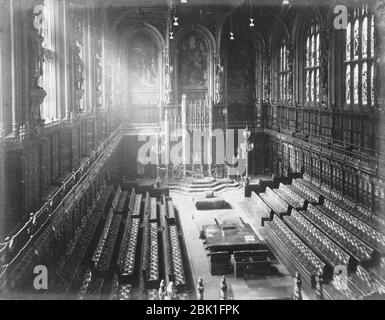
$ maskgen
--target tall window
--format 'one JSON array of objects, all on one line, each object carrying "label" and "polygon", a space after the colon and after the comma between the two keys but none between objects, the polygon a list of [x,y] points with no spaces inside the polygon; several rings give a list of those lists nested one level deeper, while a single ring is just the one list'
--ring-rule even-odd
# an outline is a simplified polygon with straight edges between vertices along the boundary
[{"label": "tall window", "polygon": [[45,122],[45,123],[49,123],[53,121],[58,120],[59,116],[57,101],[56,87],[57,83],[56,66],[56,35],[55,22],[56,0],[44,0],[44,20],[43,33],[42,35],[44,39],[43,43],[44,53],[44,58],[42,82],[42,87],[46,90],[47,95],[41,106],[41,115]]},{"label": "tall window", "polygon": [[305,102],[320,102],[320,25],[318,19],[311,19],[308,24],[306,29],[305,54],[305,96]]},{"label": "tall window", "polygon": [[288,89],[289,73],[288,52],[285,40],[283,40],[280,46],[279,68],[279,97],[281,101],[285,101],[288,100]]},{"label": "tall window", "polygon": [[346,105],[361,105],[367,107],[373,106],[375,99],[374,72],[375,26],[374,25],[374,15],[369,13],[367,4],[351,11],[349,17],[349,22],[346,31],[345,59],[345,95]]}]

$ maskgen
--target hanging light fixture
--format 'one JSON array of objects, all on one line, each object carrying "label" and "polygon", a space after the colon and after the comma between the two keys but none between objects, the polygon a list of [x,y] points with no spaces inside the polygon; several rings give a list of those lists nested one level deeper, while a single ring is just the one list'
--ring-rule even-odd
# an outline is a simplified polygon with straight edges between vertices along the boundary
[{"label": "hanging light fixture", "polygon": [[230,32],[230,40],[234,40],[235,38],[234,37],[234,33],[232,32]]},{"label": "hanging light fixture", "polygon": [[178,19],[179,21],[179,17],[177,15],[176,1],[173,6],[174,6],[174,14],[173,21],[174,19],[173,25],[175,26],[179,26]]},{"label": "hanging light fixture", "polygon": [[230,23],[230,40],[234,40],[235,39],[234,37],[234,33],[232,32],[233,30],[233,21],[231,16]]},{"label": "hanging light fixture", "polygon": [[174,39],[173,34],[174,36],[174,32],[170,32],[170,39],[173,40]]},{"label": "hanging light fixture", "polygon": [[282,5],[282,6],[286,7],[290,6],[290,1],[288,0],[283,0]]},{"label": "hanging light fixture", "polygon": [[254,27],[255,26],[254,21],[253,14],[253,10],[251,0],[250,2],[250,16],[249,21],[250,21],[249,25],[250,27]]}]

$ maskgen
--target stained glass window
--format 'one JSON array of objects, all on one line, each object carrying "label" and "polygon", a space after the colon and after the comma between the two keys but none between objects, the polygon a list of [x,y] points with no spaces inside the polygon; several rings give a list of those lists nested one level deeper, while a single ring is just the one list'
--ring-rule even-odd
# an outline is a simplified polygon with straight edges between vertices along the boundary
[{"label": "stained glass window", "polygon": [[346,47],[344,60],[345,62],[345,91],[346,105],[352,105],[373,106],[375,99],[374,76],[374,46],[375,39],[374,16],[368,9],[368,5],[364,5],[359,8],[353,9],[349,14],[349,23],[346,32]]},{"label": "stained glass window", "polygon": [[280,46],[279,68],[279,99],[282,101],[286,101],[289,99],[288,94],[289,68],[288,53],[287,46],[284,40],[283,40]]},{"label": "stained glass window", "polygon": [[[351,80],[351,74],[350,65],[347,65],[346,72],[346,85],[349,89],[350,88]],[[346,103],[349,104],[351,103],[351,92],[350,90],[346,90]]]},{"label": "stained glass window", "polygon": [[305,96],[306,102],[320,102],[320,25],[318,19],[311,19],[306,29],[306,42],[305,55],[306,59],[305,66],[305,75],[306,79],[305,86]]}]

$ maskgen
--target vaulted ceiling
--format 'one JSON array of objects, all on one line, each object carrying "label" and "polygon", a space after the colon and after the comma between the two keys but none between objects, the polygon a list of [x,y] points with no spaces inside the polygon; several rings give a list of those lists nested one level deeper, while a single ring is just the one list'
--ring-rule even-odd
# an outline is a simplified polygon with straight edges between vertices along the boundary
[{"label": "vaulted ceiling", "polygon": [[214,29],[221,23],[227,24],[231,23],[229,17],[234,17],[231,19],[234,29],[243,30],[238,26],[240,21],[245,21],[247,27],[248,19],[251,16],[255,18],[256,29],[260,30],[266,26],[272,26],[277,16],[282,9],[282,0],[185,0],[186,3],[181,0],[107,0],[100,4],[102,9],[106,15],[110,25],[115,25],[118,33],[123,32],[129,25],[147,22],[152,24],[158,28],[163,34],[166,31],[167,19],[174,16],[179,16],[181,24],[200,24],[206,26],[210,29]]}]

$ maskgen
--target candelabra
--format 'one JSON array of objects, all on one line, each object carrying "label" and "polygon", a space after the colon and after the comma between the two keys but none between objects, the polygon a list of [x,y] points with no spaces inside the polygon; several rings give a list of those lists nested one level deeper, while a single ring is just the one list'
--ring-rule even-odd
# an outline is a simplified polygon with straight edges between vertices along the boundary
[{"label": "candelabra", "polygon": [[251,134],[251,132],[247,126],[246,129],[243,133],[244,141],[241,145],[240,147],[241,147],[243,158],[247,159],[246,160],[246,181],[249,177],[248,176],[248,156],[250,152],[254,150],[254,143],[250,142]]}]

